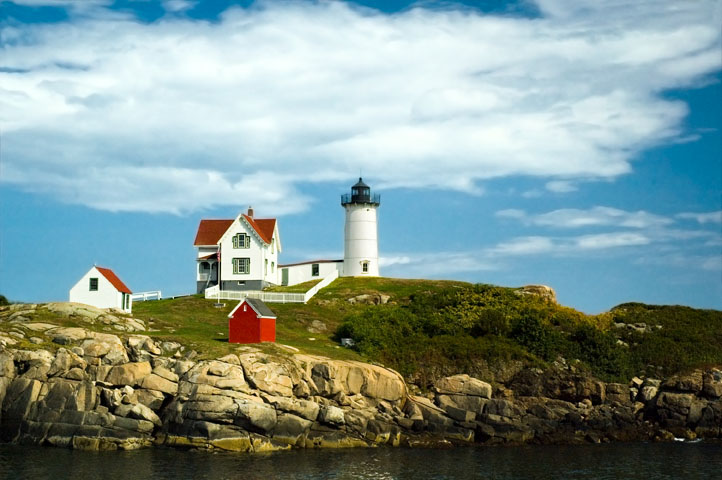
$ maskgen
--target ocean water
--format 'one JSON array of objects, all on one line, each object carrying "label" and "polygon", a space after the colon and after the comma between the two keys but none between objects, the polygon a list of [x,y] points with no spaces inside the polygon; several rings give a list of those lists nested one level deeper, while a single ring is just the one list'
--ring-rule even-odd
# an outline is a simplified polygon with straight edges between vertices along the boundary
[{"label": "ocean water", "polygon": [[579,446],[478,447],[455,448],[446,450],[430,449],[382,448],[331,450],[299,450],[261,454],[216,453],[157,448],[126,452],[82,452],[59,448],[0,445],[0,478],[17,480],[30,479],[100,479],[104,480],[165,479],[171,480],[198,479],[369,479],[642,479],[722,479],[722,443],[692,443],[650,444],[638,443]]}]

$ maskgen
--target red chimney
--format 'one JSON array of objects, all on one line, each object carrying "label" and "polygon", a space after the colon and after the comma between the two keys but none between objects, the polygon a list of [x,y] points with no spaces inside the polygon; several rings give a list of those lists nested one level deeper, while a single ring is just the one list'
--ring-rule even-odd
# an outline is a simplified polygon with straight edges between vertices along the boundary
[{"label": "red chimney", "polygon": [[247,216],[251,218],[253,218],[254,214],[253,208],[250,206],[249,205]]}]

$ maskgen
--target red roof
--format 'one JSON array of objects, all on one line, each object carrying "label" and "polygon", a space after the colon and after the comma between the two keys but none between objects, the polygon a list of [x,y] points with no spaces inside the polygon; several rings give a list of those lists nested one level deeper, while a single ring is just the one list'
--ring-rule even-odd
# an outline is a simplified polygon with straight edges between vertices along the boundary
[{"label": "red roof", "polygon": [[[195,241],[193,246],[217,245],[223,235],[232,224],[234,220],[201,220],[198,229]],[[255,219],[243,213],[243,217],[265,243],[270,245],[274,232],[276,223],[276,219]]]},{"label": "red roof", "polygon": [[276,219],[255,219],[245,214],[242,214],[243,218],[250,224],[262,239],[265,243],[270,244],[272,239],[276,223]]},{"label": "red roof", "polygon": [[233,222],[233,220],[201,220],[198,229],[196,237],[194,242],[194,246],[213,245],[217,245],[222,235],[226,232]]},{"label": "red roof", "polygon": [[131,290],[121,281],[113,271],[109,269],[95,266],[95,268],[120,292],[130,294],[132,294]]}]

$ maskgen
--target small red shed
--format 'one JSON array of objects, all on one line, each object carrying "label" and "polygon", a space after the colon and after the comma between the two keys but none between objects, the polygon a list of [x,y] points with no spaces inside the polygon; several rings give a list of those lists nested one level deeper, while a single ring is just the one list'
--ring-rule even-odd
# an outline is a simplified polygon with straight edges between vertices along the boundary
[{"label": "small red shed", "polygon": [[275,326],[276,316],[262,300],[246,298],[239,303],[229,314],[229,343],[246,343],[275,342]]}]

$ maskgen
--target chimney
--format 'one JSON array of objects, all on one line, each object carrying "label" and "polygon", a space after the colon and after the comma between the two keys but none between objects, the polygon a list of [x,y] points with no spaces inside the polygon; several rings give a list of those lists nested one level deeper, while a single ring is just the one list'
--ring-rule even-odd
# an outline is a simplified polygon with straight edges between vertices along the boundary
[{"label": "chimney", "polygon": [[253,218],[254,214],[253,208],[250,206],[249,206],[247,214],[248,217]]}]

